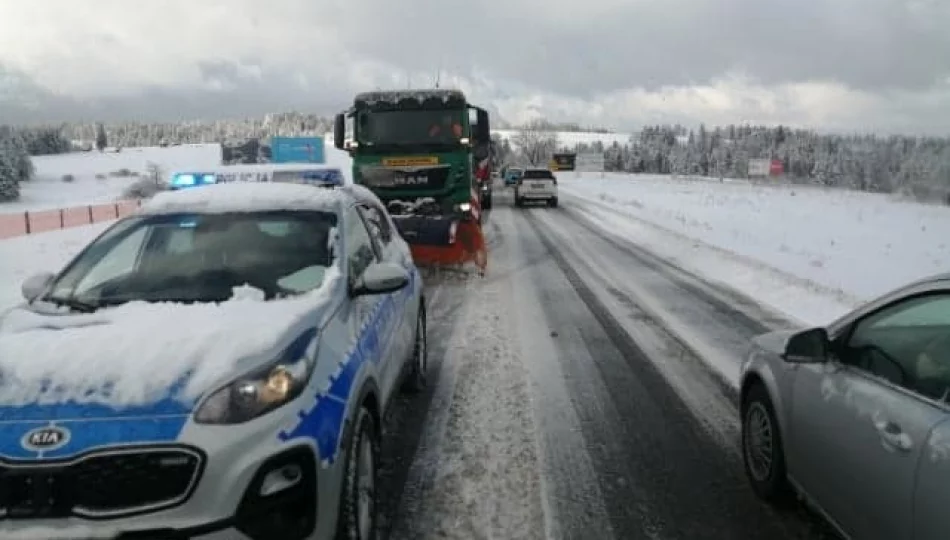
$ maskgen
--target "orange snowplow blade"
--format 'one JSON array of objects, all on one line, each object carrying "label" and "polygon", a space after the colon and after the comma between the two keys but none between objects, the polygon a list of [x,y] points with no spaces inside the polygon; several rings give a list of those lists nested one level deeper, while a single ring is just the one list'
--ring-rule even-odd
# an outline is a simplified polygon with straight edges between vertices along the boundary
[{"label": "orange snowplow blade", "polygon": [[410,249],[416,265],[422,267],[458,267],[473,262],[479,270],[480,274],[484,275],[487,265],[487,251],[484,236],[479,223],[472,221],[464,221],[458,223],[455,235],[455,241],[449,245],[410,244]]}]

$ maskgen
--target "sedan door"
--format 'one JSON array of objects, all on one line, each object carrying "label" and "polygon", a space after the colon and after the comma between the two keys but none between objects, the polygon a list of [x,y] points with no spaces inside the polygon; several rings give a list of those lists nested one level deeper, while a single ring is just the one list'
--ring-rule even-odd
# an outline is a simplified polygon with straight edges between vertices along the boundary
[{"label": "sedan door", "polygon": [[930,434],[934,427],[945,419],[945,407],[933,398],[932,381],[922,361],[930,343],[950,328],[950,295],[932,294],[898,301],[871,313],[851,324],[835,340],[833,348],[835,356],[828,364],[798,365],[793,384],[787,444],[787,460],[790,472],[802,487],[849,536],[862,539],[900,540],[913,538],[914,502],[917,470],[922,457],[927,457]]}]

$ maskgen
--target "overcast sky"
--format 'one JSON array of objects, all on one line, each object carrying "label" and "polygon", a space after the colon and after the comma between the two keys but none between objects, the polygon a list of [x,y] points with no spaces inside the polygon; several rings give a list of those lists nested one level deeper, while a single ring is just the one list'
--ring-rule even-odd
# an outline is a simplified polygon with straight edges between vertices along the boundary
[{"label": "overcast sky", "polygon": [[290,110],[331,113],[346,107],[354,92],[366,89],[431,85],[441,67],[443,86],[458,86],[514,123],[536,115],[627,130],[651,123],[722,124],[734,122],[779,123],[836,130],[950,134],[950,0],[350,0],[0,0],[0,122],[231,117]]}]

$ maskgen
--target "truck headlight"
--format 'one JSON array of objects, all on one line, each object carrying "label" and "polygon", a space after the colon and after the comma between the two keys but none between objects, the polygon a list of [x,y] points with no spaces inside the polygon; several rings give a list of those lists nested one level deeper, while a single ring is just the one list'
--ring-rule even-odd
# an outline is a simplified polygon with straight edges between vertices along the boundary
[{"label": "truck headlight", "polygon": [[[306,386],[313,369],[315,360],[311,345],[315,332],[309,332],[293,343],[278,360],[254,370],[211,393],[199,406],[194,416],[196,422],[206,424],[235,424],[244,423],[276,409],[298,397]],[[307,342],[300,343],[305,337]]]}]

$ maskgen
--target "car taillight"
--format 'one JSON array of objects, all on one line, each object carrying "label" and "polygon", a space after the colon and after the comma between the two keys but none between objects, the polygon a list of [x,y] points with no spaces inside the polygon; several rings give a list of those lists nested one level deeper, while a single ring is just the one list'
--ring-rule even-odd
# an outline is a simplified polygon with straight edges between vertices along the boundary
[{"label": "car taillight", "polygon": [[449,244],[453,244],[456,242],[456,238],[458,222],[454,222],[450,225],[449,234]]}]

